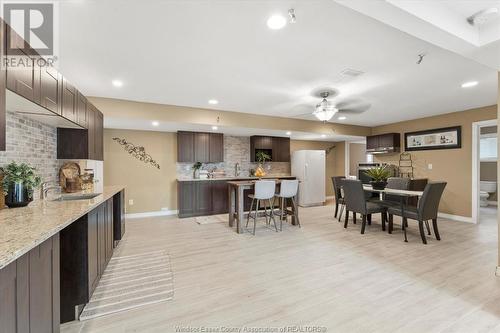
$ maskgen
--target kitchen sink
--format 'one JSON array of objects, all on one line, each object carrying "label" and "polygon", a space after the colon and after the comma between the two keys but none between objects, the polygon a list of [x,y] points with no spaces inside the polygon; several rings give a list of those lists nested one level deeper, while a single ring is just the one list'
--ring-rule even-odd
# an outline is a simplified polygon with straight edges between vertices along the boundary
[{"label": "kitchen sink", "polygon": [[66,201],[83,200],[87,200],[92,199],[100,195],[100,193],[90,193],[88,194],[77,194],[63,195],[53,200],[54,201]]}]

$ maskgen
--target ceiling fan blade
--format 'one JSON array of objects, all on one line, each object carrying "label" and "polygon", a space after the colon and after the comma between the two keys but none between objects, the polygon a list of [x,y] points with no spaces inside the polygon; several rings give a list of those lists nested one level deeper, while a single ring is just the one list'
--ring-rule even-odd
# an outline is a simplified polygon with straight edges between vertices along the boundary
[{"label": "ceiling fan blade", "polygon": [[369,104],[365,104],[364,106],[360,107],[353,108],[339,109],[338,113],[351,114],[359,114],[365,112],[369,109],[371,105]]}]

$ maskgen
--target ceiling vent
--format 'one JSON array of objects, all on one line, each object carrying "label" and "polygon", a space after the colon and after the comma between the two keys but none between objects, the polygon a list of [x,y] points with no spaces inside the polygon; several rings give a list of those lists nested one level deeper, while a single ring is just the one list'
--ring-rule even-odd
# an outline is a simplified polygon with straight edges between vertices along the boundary
[{"label": "ceiling vent", "polygon": [[358,70],[347,68],[348,69],[344,69],[341,73],[340,72],[341,76],[348,78],[354,78],[359,76],[365,73],[363,72]]}]

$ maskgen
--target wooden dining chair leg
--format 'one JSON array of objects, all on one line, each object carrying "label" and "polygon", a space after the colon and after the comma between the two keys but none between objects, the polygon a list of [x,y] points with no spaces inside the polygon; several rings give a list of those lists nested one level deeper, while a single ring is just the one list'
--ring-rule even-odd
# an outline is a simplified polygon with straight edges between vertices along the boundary
[{"label": "wooden dining chair leg", "polygon": [[425,244],[427,244],[424,228],[424,224],[423,221],[419,220],[418,222],[419,224],[419,229],[422,241]]},{"label": "wooden dining chair leg", "polygon": [[426,228],[427,232],[427,233],[430,237],[431,233],[430,228],[428,220],[426,220],[425,223]]},{"label": "wooden dining chair leg", "polygon": [[434,233],[436,237],[437,240],[441,240],[439,232],[437,223],[437,219],[432,219]]},{"label": "wooden dining chair leg", "polygon": [[364,234],[365,233],[365,229],[367,221],[367,215],[364,215],[363,213],[362,217],[362,221],[361,234]]},{"label": "wooden dining chair leg", "polygon": [[348,223],[349,211],[347,210],[345,210],[345,217],[344,228],[347,228]]},{"label": "wooden dining chair leg", "polygon": [[389,234],[392,234],[393,230],[393,215],[391,214],[389,214],[388,219],[388,230]]},{"label": "wooden dining chair leg", "polygon": [[371,225],[372,220],[372,216],[373,215],[369,214],[368,213],[367,218],[368,225]]}]

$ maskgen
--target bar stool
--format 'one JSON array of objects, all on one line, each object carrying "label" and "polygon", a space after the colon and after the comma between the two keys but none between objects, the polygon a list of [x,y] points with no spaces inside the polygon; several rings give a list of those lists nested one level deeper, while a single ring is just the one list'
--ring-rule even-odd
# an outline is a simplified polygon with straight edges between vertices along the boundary
[{"label": "bar stool", "polygon": [[294,208],[294,212],[293,214],[295,218],[298,223],[299,227],[301,227],[299,219],[297,212],[295,198],[297,194],[298,190],[298,184],[299,184],[298,180],[281,180],[280,191],[276,196],[280,201],[280,208],[279,212],[280,218],[280,231],[282,231],[282,225],[283,219],[287,220],[286,219],[290,212],[286,210],[285,203],[287,199],[290,199]]},{"label": "bar stool", "polygon": [[[256,223],[258,215],[259,206],[262,200],[264,204],[266,223],[268,223],[268,217],[273,220],[276,231],[278,231],[272,207],[273,207],[273,203],[270,201],[275,197],[276,183],[277,182],[268,180],[264,181],[260,181],[256,181],[255,184],[254,194],[250,194],[249,196],[252,200],[250,211],[247,216],[247,220],[246,227],[248,227],[248,224],[251,217],[254,220],[253,235],[255,235],[256,227]],[[266,199],[268,203],[270,208],[270,212],[268,215]]]}]

